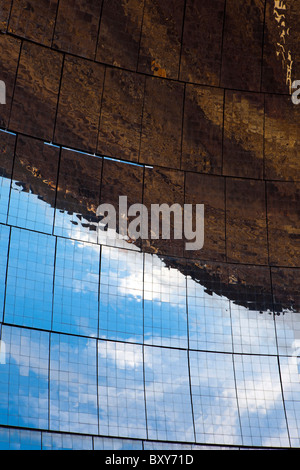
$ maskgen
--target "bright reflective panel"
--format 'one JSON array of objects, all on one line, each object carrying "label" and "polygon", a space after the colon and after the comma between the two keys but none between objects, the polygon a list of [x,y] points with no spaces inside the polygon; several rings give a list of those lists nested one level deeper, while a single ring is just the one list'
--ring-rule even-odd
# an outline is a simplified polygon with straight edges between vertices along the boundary
[{"label": "bright reflective panel", "polygon": [[284,399],[288,426],[292,447],[300,447],[300,350],[299,346],[292,357],[283,356],[279,358],[280,362],[280,368]]},{"label": "bright reflective panel", "polygon": [[262,312],[257,311],[253,311],[237,304],[230,302],[232,326],[233,351],[237,353],[259,354],[276,355],[277,353],[277,349],[275,327],[274,318],[272,313],[266,311]]},{"label": "bright reflective panel", "polygon": [[187,322],[186,299],[186,278],[179,270],[166,266],[163,261],[156,256],[145,254],[144,283],[144,327],[145,343],[155,345],[163,346],[187,348]]},{"label": "bright reflective panel", "polygon": [[0,224],[0,254],[1,252],[0,261],[0,321],[2,321],[3,317],[4,298],[5,294],[6,270],[7,272],[7,259],[8,249],[9,243],[10,231],[9,227]]},{"label": "bright reflective panel", "polygon": [[55,250],[55,238],[50,236],[30,231],[12,228],[10,245],[5,306],[5,312],[4,317],[6,322],[24,326],[34,327],[49,330],[51,329],[53,287],[54,262]]},{"label": "bright reflective panel", "polygon": [[5,344],[5,363],[0,365],[0,424],[16,426],[47,429],[48,425],[48,383],[49,361],[49,333],[39,331],[13,327],[3,325],[1,339]]},{"label": "bright reflective panel", "polygon": [[67,434],[50,433],[42,432],[42,450],[93,450],[92,436],[83,436]]},{"label": "bright reflective panel", "polygon": [[65,211],[56,208],[55,217],[55,222],[54,233],[55,235],[77,240],[85,241],[93,243],[97,243],[98,240],[97,233],[98,222],[91,222],[80,213]]},{"label": "bright reflective panel", "polygon": [[99,282],[100,250],[99,246],[91,244],[58,238],[57,243],[55,271],[53,311],[53,323],[52,327],[54,331],[76,334],[84,336],[92,336],[96,337],[98,333],[98,304]]},{"label": "bright reflective panel", "polygon": [[111,438],[105,438],[95,437],[94,440],[94,450],[143,450],[143,445],[142,441],[136,440],[125,439]]},{"label": "bright reflective panel", "polygon": [[232,354],[226,354],[190,351],[190,363],[192,394],[196,434],[196,441],[205,443],[216,444],[238,445],[242,443],[241,432],[239,420],[239,414],[236,393],[234,372]]},{"label": "bright reflective panel", "polygon": [[232,352],[232,342],[231,321],[229,303],[227,298],[216,294],[212,292],[208,293],[204,286],[189,277],[187,279],[187,297],[188,307],[189,329],[189,344],[191,349],[213,351],[228,352]]},{"label": "bright reflective panel", "polygon": [[143,255],[129,250],[107,247],[103,246],[101,253],[101,276],[99,318],[100,331],[99,332],[100,338],[104,338],[132,342],[143,342]]},{"label": "bright reflective panel", "polygon": [[299,355],[300,341],[300,316],[299,312],[288,310],[284,310],[280,315],[276,315],[275,319],[278,347],[278,353],[281,355],[295,355],[295,353]]},{"label": "bright reflective panel", "polygon": [[98,355],[98,378],[100,430],[100,434],[116,436],[146,438],[145,401],[144,392],[143,359],[142,346],[131,344],[99,341],[98,346],[99,350]]},{"label": "bright reflective panel", "polygon": [[190,388],[188,370],[188,362],[187,351],[173,349],[145,346],[144,350],[145,370],[146,404],[147,413],[148,439],[195,442],[195,439],[192,414]]},{"label": "bright reflective panel", "polygon": [[277,357],[270,356],[248,355],[234,355],[234,364],[238,402],[243,440],[243,445],[255,446],[280,447],[289,446],[289,442],[283,402]]},{"label": "bright reflective panel", "polygon": [[90,434],[98,434],[97,388],[96,345],[96,340],[60,334],[52,334],[51,335],[50,360],[50,429],[69,432],[76,432]]}]

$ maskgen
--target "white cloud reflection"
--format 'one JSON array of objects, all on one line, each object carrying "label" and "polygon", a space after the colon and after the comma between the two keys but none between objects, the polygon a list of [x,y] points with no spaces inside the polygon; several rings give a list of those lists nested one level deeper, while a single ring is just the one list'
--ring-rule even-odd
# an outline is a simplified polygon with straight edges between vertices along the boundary
[{"label": "white cloud reflection", "polygon": [[[209,295],[202,286],[173,268],[169,269],[159,257],[130,250],[126,241],[118,240],[119,248],[103,249],[102,256],[109,266],[106,276],[111,279],[114,295],[140,302],[142,296],[150,321],[145,332],[145,340],[149,345],[129,344],[137,339],[129,334],[118,342],[100,340],[101,345],[98,349],[100,369],[104,367],[97,398],[96,340],[84,338],[78,346],[74,343],[52,345],[52,370],[50,376],[50,422],[52,429],[98,433],[98,402],[100,407],[100,433],[102,428],[104,433],[126,437],[146,438],[146,422],[144,413],[146,408],[149,436],[153,440],[194,441],[193,418],[194,414],[197,441],[209,444],[258,445],[269,447],[289,445],[285,414],[285,409],[293,446],[300,446],[300,390],[298,358],[294,355],[300,347],[300,323],[297,313],[289,311],[275,318],[267,312],[252,311],[216,294]],[[15,389],[10,402],[2,402],[2,408],[7,405],[24,425],[35,426],[36,422],[27,412],[29,402],[33,416],[41,416],[40,426],[45,424],[42,410],[48,409],[48,344],[37,341],[34,336],[23,336],[21,349],[17,336],[12,335],[6,339],[12,344],[9,350],[9,363],[18,366],[10,371],[20,380],[19,389]],[[79,250],[90,250],[89,256],[98,257],[99,245],[90,243],[95,235],[81,225],[73,225],[75,217],[56,211],[57,234],[73,238],[67,242]],[[76,294],[89,294],[91,284],[98,284],[98,274],[85,268],[85,276],[81,279],[74,276],[69,287]],[[40,393],[26,381],[30,377],[43,383]],[[109,265],[112,249],[117,255],[117,268]],[[35,201],[44,215],[51,218],[41,201]],[[186,349],[188,338],[191,347],[199,350],[190,353],[189,362]],[[23,199],[19,203],[23,209],[28,202],[28,195],[20,193]],[[8,388],[4,378],[0,387],[2,397]],[[61,369],[53,366],[61,360],[54,355],[62,355]],[[187,318],[186,304],[188,306],[189,332],[184,322]],[[193,394],[193,415],[190,396],[190,384]],[[82,357],[88,358],[86,364],[81,364]],[[115,277],[115,269],[120,269],[119,275]],[[15,329],[5,326],[3,331]],[[278,351],[280,367],[279,371],[277,359]],[[174,343],[166,343],[173,337]]]}]

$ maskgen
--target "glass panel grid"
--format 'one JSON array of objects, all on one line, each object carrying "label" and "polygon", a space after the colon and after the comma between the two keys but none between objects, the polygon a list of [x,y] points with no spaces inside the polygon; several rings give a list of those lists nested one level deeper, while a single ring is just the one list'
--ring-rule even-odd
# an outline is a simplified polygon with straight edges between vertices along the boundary
[{"label": "glass panel grid", "polygon": [[[0,361],[0,424],[46,429],[50,412],[50,428],[54,431],[87,433],[111,436],[103,438],[43,432],[43,448],[90,449],[94,440],[94,448],[141,449],[142,439],[169,440],[173,443],[144,441],[144,449],[189,449],[192,445],[173,442],[195,442],[194,427],[197,442],[210,444],[276,447],[300,447],[300,406],[299,373],[300,324],[297,312],[286,309],[274,317],[268,310],[256,311],[253,291],[251,303],[245,308],[245,293],[241,290],[232,301],[227,294],[218,295],[173,267],[172,258],[140,253],[134,245],[132,250],[98,245],[99,241],[108,243],[107,236],[100,240],[96,233],[97,218],[83,211],[76,198],[69,203],[74,212],[56,207],[56,235],[64,235],[69,239],[51,236],[54,209],[37,194],[27,190],[22,182],[0,176],[0,319],[6,323],[2,327],[2,341]],[[41,433],[0,427],[0,446],[11,448],[41,448]],[[100,170],[90,189],[87,177],[83,192],[91,190],[90,201],[97,202],[100,177]],[[269,305],[268,294],[258,294],[260,305]],[[50,364],[49,359],[49,333],[52,327],[52,334]],[[11,327],[7,323],[40,330]],[[8,223],[14,227],[5,226],[8,205],[9,211]],[[6,274],[8,246],[9,262]],[[148,430],[146,426],[145,409],[147,413]],[[48,394],[50,376],[50,405]]]},{"label": "glass panel grid", "polygon": [[190,351],[190,365],[193,406],[196,434],[196,441],[204,443],[215,444],[240,445],[242,442],[236,393],[233,363],[232,354],[224,354]]},{"label": "glass panel grid", "polygon": [[41,450],[41,432],[28,430],[5,428],[0,428],[0,450],[23,450],[21,451],[30,450]]},{"label": "glass panel grid", "polygon": [[59,236],[94,243],[98,243],[97,225],[98,227],[98,219],[96,212],[99,205],[102,167],[102,159],[97,157],[62,148],[60,166],[55,213],[54,234]]},{"label": "glass panel grid", "polygon": [[14,324],[50,330],[51,326],[53,291],[54,258],[55,250],[55,238],[50,236],[30,231],[20,229],[12,228],[9,255],[6,296],[5,303],[5,322]]},{"label": "glass panel grid", "polygon": [[174,349],[145,346],[145,378],[147,419],[148,427],[148,438],[158,440],[191,442],[195,441],[191,404],[190,388],[188,370],[188,362],[187,351]]},{"label": "glass panel grid", "polygon": [[93,446],[92,437],[90,436],[85,436],[66,434],[53,433],[49,433],[43,432],[42,435],[42,450],[92,450]]},{"label": "glass panel grid", "polygon": [[277,349],[275,329],[274,319],[273,315],[266,311],[262,312],[248,309],[240,305],[230,302],[232,325],[233,351],[237,353],[276,355],[277,353]]},{"label": "glass panel grid", "polygon": [[108,247],[103,246],[101,254],[101,276],[99,317],[100,333],[99,331],[100,338],[104,338],[132,342],[143,342],[143,255],[139,253],[133,252],[128,250]]},{"label": "glass panel grid", "polygon": [[285,310],[279,315],[275,315],[276,331],[278,346],[278,355],[295,355],[300,347],[300,316],[299,312],[295,312],[291,310]]},{"label": "glass panel grid", "polygon": [[53,308],[53,322],[52,329],[56,331],[96,337],[98,334],[98,306],[99,284],[100,247],[96,245],[58,238],[57,243],[55,270],[54,295]]},{"label": "glass panel grid", "polygon": [[98,428],[96,362],[96,340],[60,334],[51,333],[51,338],[50,361],[50,429],[59,431],[84,433],[91,434],[98,434]]},{"label": "glass panel grid", "polygon": [[9,209],[7,221],[9,225],[42,232],[48,234],[52,234],[53,230],[54,208],[40,197],[39,194],[35,194],[30,191],[29,192],[24,189],[22,183],[13,180],[11,186],[11,191]]},{"label": "glass panel grid", "polygon": [[94,437],[94,450],[120,450],[118,451],[125,450],[143,450],[143,445],[142,441],[136,440],[125,439],[117,438],[108,438]]},{"label": "glass panel grid", "polygon": [[201,350],[227,352],[232,352],[232,341],[231,320],[229,302],[227,298],[216,294],[207,292],[205,287],[188,277],[187,283],[188,318],[189,320],[189,341],[190,349]]},{"label": "glass panel grid", "polygon": [[9,242],[10,234],[10,230],[8,226],[2,225],[0,223],[0,252],[1,256],[0,257],[0,321],[2,321],[3,317],[4,300],[5,292],[6,275],[7,269],[7,259]]},{"label": "glass panel grid", "polygon": [[100,425],[100,433],[106,435],[129,437],[135,437],[146,438],[146,432],[145,405],[144,388],[143,361],[142,346],[132,344],[108,342],[109,341],[99,341],[98,345],[99,349],[99,359],[98,363],[99,377],[99,403]]},{"label": "glass panel grid", "polygon": [[280,368],[284,399],[288,426],[292,447],[300,447],[300,375],[300,349],[298,348],[292,357],[282,356],[279,358],[280,362]]}]

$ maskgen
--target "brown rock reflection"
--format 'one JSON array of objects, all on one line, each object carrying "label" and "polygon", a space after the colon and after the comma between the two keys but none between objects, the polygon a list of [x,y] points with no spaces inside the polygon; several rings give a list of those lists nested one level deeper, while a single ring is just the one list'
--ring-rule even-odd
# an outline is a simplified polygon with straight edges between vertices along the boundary
[{"label": "brown rock reflection", "polygon": [[138,162],[139,158],[144,90],[145,77],[133,73],[115,69],[106,69],[101,115],[97,149],[100,154],[126,160]]},{"label": "brown rock reflection", "polygon": [[[24,190],[31,192],[56,209],[54,233],[64,235],[66,229],[69,237],[98,242],[86,234],[95,234],[99,217],[95,216],[99,203],[109,203],[118,208],[119,195],[128,195],[128,205],[143,201],[146,206],[162,202],[183,204],[184,190],[186,203],[204,203],[206,208],[205,246],[200,252],[185,252],[182,241],[147,240],[142,246],[139,240],[129,240],[139,249],[156,254],[167,266],[177,269],[205,287],[206,292],[224,296],[236,303],[254,311],[265,311],[283,313],[287,309],[299,310],[298,287],[298,268],[290,269],[299,261],[298,237],[296,228],[299,218],[298,202],[299,198],[299,183],[288,182],[268,183],[267,188],[270,262],[278,266],[271,269],[273,288],[270,278],[270,271],[267,260],[265,198],[264,182],[252,180],[251,185],[245,180],[228,178],[226,182],[227,200],[226,234],[227,260],[225,250],[225,178],[211,175],[187,174],[184,184],[184,172],[159,168],[149,168],[108,160],[85,154],[64,149],[61,152],[59,176],[56,182],[59,149],[31,138],[19,137],[14,166],[13,179],[20,182]],[[3,149],[3,176],[10,179],[15,136],[4,133],[2,137]],[[290,219],[290,227],[287,231],[284,225],[287,212]],[[70,215],[61,225],[61,216]],[[235,264],[226,262],[235,260]],[[231,225],[235,218],[236,223]]]},{"label": "brown rock reflection", "polygon": [[15,89],[12,109],[10,121],[10,125],[13,130],[51,141],[53,136],[54,124],[58,97],[61,72],[63,57],[58,53],[31,43],[25,43],[22,47]]},{"label": "brown rock reflection", "polygon": [[102,65],[72,57],[67,57],[65,61],[61,85],[55,132],[55,140],[62,144],[83,150],[95,152],[96,148],[99,122],[100,111],[104,77],[104,68]]}]

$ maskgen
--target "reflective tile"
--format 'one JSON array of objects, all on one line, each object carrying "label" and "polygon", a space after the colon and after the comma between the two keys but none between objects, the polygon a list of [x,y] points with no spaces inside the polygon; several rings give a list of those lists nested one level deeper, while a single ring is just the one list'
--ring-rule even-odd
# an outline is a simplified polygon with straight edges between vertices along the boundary
[{"label": "reflective tile", "polygon": [[54,213],[60,150],[56,147],[45,144],[41,141],[22,136],[18,136],[12,179],[9,209],[7,222],[11,225],[49,234],[53,234]]},{"label": "reflective tile", "polygon": [[66,0],[60,0],[58,8],[57,17],[55,23],[55,30],[53,40],[53,47],[70,53],[76,55],[82,56],[93,60],[95,56],[100,17],[102,6],[102,0],[75,0],[71,3]]},{"label": "reflective tile", "polygon": [[265,183],[262,181],[258,181],[242,179],[226,178],[226,246],[227,260],[245,263],[259,264],[267,264],[268,260],[267,231],[265,189]]},{"label": "reflective tile", "polygon": [[263,179],[264,160],[264,96],[260,94],[226,90],[225,97],[224,132],[223,155],[223,175],[250,178]]},{"label": "reflective tile", "polygon": [[0,132],[0,197],[0,223],[6,223],[9,203],[11,182],[12,172],[14,160],[15,143],[16,137],[15,135],[1,131]]},{"label": "reflective tile", "polygon": [[184,89],[183,85],[180,83],[154,78],[147,77],[146,82],[141,145],[140,162],[150,165],[158,165],[178,169],[180,166],[181,150],[181,136]]},{"label": "reflective tile", "polygon": [[157,0],[146,0],[145,4],[139,56],[138,71],[143,73],[175,79],[178,78],[180,54],[182,29],[185,4],[184,0],[166,0],[162,3]]},{"label": "reflective tile", "polygon": [[144,7],[144,0],[137,2],[131,0],[124,2],[121,0],[104,0],[98,41],[97,54],[96,58],[99,62],[131,70],[135,71],[137,67],[140,41],[142,23]]},{"label": "reflective tile", "polygon": [[[149,254],[145,254],[144,281],[144,340],[145,344],[149,344],[162,346],[187,348],[188,340],[187,312],[186,299],[186,277],[176,269],[171,267],[172,260],[170,259],[165,262],[155,256]],[[170,265],[167,264],[170,260]]]},{"label": "reflective tile", "polygon": [[180,79],[184,81],[216,86],[219,86],[220,77],[222,46],[222,38],[224,15],[225,4],[224,0],[207,0],[199,2],[192,0],[187,0],[185,10],[180,69]]},{"label": "reflective tile", "polygon": [[[5,92],[6,96],[5,99],[6,105],[0,104],[0,123],[1,127],[8,128],[10,116],[12,100],[13,96],[16,76],[21,46],[21,41],[17,39],[1,33],[0,38],[0,53],[1,75],[1,81],[3,81],[5,85]],[[0,6],[0,30],[1,28],[1,10],[2,6]]]},{"label": "reflective tile", "polygon": [[190,356],[191,384],[192,389],[193,407],[197,442],[216,444],[238,445],[242,442],[238,408],[235,385],[233,362],[231,354],[222,354],[191,351]]},{"label": "reflective tile", "polygon": [[9,251],[9,259],[7,275],[7,281],[4,318],[7,323],[11,323],[19,325],[50,330],[51,329],[53,290],[53,283],[55,248],[55,237],[24,230],[13,228],[11,233],[11,237]]},{"label": "reflective tile", "polygon": [[17,0],[13,2],[11,11],[8,32],[28,39],[46,46],[51,46],[55,24],[58,0]]},{"label": "reflective tile", "polygon": [[243,441],[243,445],[254,446],[279,447],[289,446],[289,441],[282,394],[277,357],[272,356],[242,355],[234,355],[234,364],[237,394]]},{"label": "reflective tile", "polygon": [[61,71],[63,60],[62,54],[56,52],[47,48],[43,48],[33,43],[23,42],[15,88],[10,121],[10,128],[16,131],[29,135],[43,139],[47,141],[52,141],[56,116],[56,112],[60,83]]},{"label": "reflective tile", "polygon": [[139,157],[144,89],[144,77],[130,72],[108,68],[106,71],[102,104],[97,150],[99,154],[119,159],[137,162]]},{"label": "reflective tile", "polygon": [[264,4],[259,0],[245,0],[243,3],[238,0],[228,0],[226,4],[225,20],[223,38],[222,68],[221,77],[221,86],[241,90],[256,91],[260,91],[261,81],[261,69],[263,38],[264,14]]},{"label": "reflective tile", "polygon": [[100,247],[96,245],[87,243],[59,238],[57,241],[54,286],[53,309],[53,315],[52,330],[61,332],[96,337],[98,333],[98,306],[99,282]]},{"label": "reflective tile", "polygon": [[134,252],[128,250],[103,246],[101,253],[100,295],[99,314],[99,338],[111,339],[128,342],[143,342],[143,336],[143,254]]},{"label": "reflective tile", "polygon": [[44,429],[48,429],[48,389],[49,385],[48,380],[49,354],[49,333],[30,329],[19,328],[3,325],[2,327],[1,340],[5,343],[6,351],[4,364],[1,364],[0,371],[0,423],[6,425]]},{"label": "reflective tile", "polygon": [[78,152],[62,149],[59,174],[58,179],[58,186],[56,203],[54,233],[56,235],[78,240],[96,243],[98,239],[97,232],[98,222],[97,211],[100,201],[100,194],[102,170],[102,159],[90,155],[82,154]]},{"label": "reflective tile", "polygon": [[148,436],[149,439],[188,442],[194,442],[195,440],[192,414],[190,388],[188,370],[188,362],[187,351],[175,349],[162,348],[147,346],[144,349],[145,373],[145,382]]},{"label": "reflective tile", "polygon": [[102,93],[104,78],[104,66],[77,57],[67,56],[64,63],[55,129],[55,141],[65,146],[94,153],[96,151]]},{"label": "reflective tile", "polygon": [[146,438],[145,402],[144,391],[143,360],[142,346],[138,345],[100,341],[98,343],[98,381],[100,434],[111,436],[135,437]]},{"label": "reflective tile", "polygon": [[298,125],[300,118],[300,108],[292,103],[290,96],[285,96],[266,94],[266,101],[265,128],[265,178],[269,180],[300,180],[300,173],[298,156],[299,152],[299,130]]},{"label": "reflective tile", "polygon": [[52,433],[48,432],[42,432],[42,450],[73,450],[80,451],[84,450],[87,451],[93,450],[92,436],[86,436],[67,434]]},{"label": "reflective tile", "polygon": [[96,342],[94,339],[51,333],[50,342],[50,430],[91,434],[98,434],[98,429],[97,391]]}]

